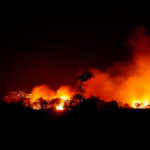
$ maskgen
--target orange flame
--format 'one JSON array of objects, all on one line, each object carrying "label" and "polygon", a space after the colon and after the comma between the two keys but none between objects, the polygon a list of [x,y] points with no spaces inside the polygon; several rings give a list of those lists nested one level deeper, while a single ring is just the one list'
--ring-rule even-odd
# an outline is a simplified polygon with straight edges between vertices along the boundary
[{"label": "orange flame", "polygon": [[[41,109],[41,104],[39,103],[39,99],[42,98],[42,99],[47,101],[48,102],[52,101],[54,99],[60,99],[60,103],[59,104],[55,106],[57,110],[64,110],[64,106],[65,102],[70,100],[73,94],[73,92],[72,92],[70,87],[68,86],[61,86],[56,92],[52,90],[51,89],[49,86],[45,85],[40,85],[42,86],[35,86],[32,91],[32,98],[30,99],[31,107],[32,105],[33,109],[37,109],[37,110]],[[34,103],[36,102],[37,102],[35,106]]]},{"label": "orange flame", "polygon": [[133,101],[132,103],[132,107],[135,108],[140,109],[144,109],[149,108],[149,100],[144,100],[146,101]]},{"label": "orange flame", "polygon": [[[113,100],[117,100],[120,104],[124,104],[128,103],[132,108],[150,108],[150,36],[147,35],[145,28],[139,26],[135,31],[131,39],[126,44],[133,50],[132,59],[125,62],[117,62],[111,66],[111,67],[104,71],[97,69],[91,69],[90,72],[93,72],[94,78],[89,79],[86,83],[86,89],[85,96],[87,97],[94,96],[98,97],[107,101]],[[45,85],[35,86],[32,91],[32,98],[30,99],[30,103],[33,109],[41,109],[41,105],[38,100],[41,98],[50,103],[53,99],[59,99],[59,105],[57,102],[55,105],[56,110],[64,110],[66,102],[70,101],[74,93],[69,86],[62,86],[56,91],[52,90],[49,86]],[[15,92],[13,96],[8,96],[5,101],[9,102],[13,101],[17,102],[21,98],[13,98],[17,96]],[[37,101],[36,105],[33,104]],[[27,95],[27,97],[29,96],[31,95]]]},{"label": "orange flame", "polygon": [[64,111],[64,105],[65,104],[61,103],[60,104],[56,106],[56,110],[62,111],[63,109]]},{"label": "orange flame", "polygon": [[52,91],[50,87],[44,84],[43,85],[37,86],[34,87],[32,91],[32,97],[30,102],[32,103],[36,101],[37,99],[42,98],[46,100],[50,100],[51,99],[55,96],[55,92],[53,90]]},{"label": "orange flame", "polygon": [[150,38],[146,33],[145,28],[141,27],[140,27],[135,30],[135,31],[132,38],[127,43],[133,51],[132,59],[126,62],[122,63],[123,62],[118,62],[113,65],[110,68],[103,72],[101,70],[95,69],[91,69],[91,70],[94,74],[95,78],[91,78],[87,83],[87,89],[86,94],[87,96],[94,95],[106,100],[110,100],[114,99],[119,101],[120,102],[124,103],[128,103],[130,106],[136,108],[134,107],[139,106],[135,104],[140,104],[139,108],[146,108],[150,103],[149,98],[150,100]]}]

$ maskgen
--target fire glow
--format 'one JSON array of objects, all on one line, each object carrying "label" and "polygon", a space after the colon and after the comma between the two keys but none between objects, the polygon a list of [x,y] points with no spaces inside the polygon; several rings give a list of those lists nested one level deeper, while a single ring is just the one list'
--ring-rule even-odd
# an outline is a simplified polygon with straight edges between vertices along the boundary
[{"label": "fire glow", "polygon": [[[64,110],[64,105],[70,101],[73,94],[70,87],[68,86],[61,86],[56,92],[52,90],[51,89],[49,86],[45,85],[40,85],[42,86],[37,86],[33,88],[32,93],[33,96],[32,97],[30,100],[31,107],[32,106],[36,108],[36,105],[38,110],[39,108],[37,104],[37,100],[41,98],[47,102],[48,102],[48,105],[45,107],[55,107],[57,111],[58,110]],[[54,102],[56,103],[53,103]]]},{"label": "fire glow", "polygon": [[64,108],[63,103],[60,103],[60,104],[56,106],[56,110],[60,110],[60,111],[64,110]]},{"label": "fire glow", "polygon": [[123,62],[117,62],[105,71],[101,72],[103,71],[96,69],[91,70],[94,74],[95,78],[90,79],[87,83],[87,95],[88,97],[91,93],[95,96],[98,96],[107,101],[111,99],[116,99],[118,102],[123,104],[128,103],[130,107],[135,108],[146,108],[149,106],[150,102],[150,70],[150,36],[146,34],[146,31],[144,27],[138,27],[140,28],[136,28],[134,32],[132,37],[126,42],[126,44],[131,50],[132,48],[132,57],[130,60]]},{"label": "fire glow", "polygon": [[[122,107],[127,103],[131,108],[142,109],[149,109],[150,107],[150,49],[150,37],[146,33],[145,27],[138,27],[134,32],[133,36],[128,40],[127,45],[132,51],[132,57],[130,60],[123,62],[117,62],[115,63],[104,71],[97,69],[88,69],[93,73],[94,77],[86,80],[86,90],[84,94],[86,98],[93,96],[98,97],[108,102],[113,99],[117,101]],[[62,86],[56,91],[52,90],[49,86],[45,85],[41,85],[39,86],[35,86],[31,92],[32,96],[27,94],[25,99],[30,99],[24,105],[29,105],[34,109],[50,108],[54,107],[56,110],[61,111],[65,109],[65,107],[69,106],[71,102],[76,91],[72,87],[68,86]],[[6,100],[4,101],[11,102],[11,100]],[[16,98],[12,98],[14,102]],[[17,98],[16,101],[20,101]],[[45,100],[46,102],[48,104],[45,104]]]},{"label": "fire glow", "polygon": [[144,109],[149,108],[149,101],[147,100],[145,101],[134,101],[132,102],[132,106],[133,108]]}]

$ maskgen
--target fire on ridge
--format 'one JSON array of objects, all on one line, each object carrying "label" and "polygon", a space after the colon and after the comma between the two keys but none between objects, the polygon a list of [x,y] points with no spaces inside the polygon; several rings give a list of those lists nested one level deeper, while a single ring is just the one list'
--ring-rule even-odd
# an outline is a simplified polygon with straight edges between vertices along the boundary
[{"label": "fire on ridge", "polygon": [[113,100],[117,101],[120,107],[124,107],[128,106],[129,108],[148,109],[150,108],[150,36],[148,36],[144,27],[139,27],[135,29],[132,37],[125,43],[132,51],[132,57],[130,60],[123,62],[116,62],[111,66],[104,71],[95,68],[89,69],[92,74],[88,73],[84,73],[79,77],[80,83],[79,81],[78,87],[74,88],[67,86],[61,86],[58,90],[54,91],[48,85],[35,86],[30,94],[25,93],[20,91],[16,92],[8,93],[8,95],[4,97],[4,101],[9,103],[10,102],[17,102],[22,100],[24,105],[28,107],[28,106],[34,109],[45,109],[54,108],[57,110],[61,111],[65,109],[70,109],[70,105],[74,105],[74,103],[79,103],[88,98],[92,96],[98,97],[106,102]]},{"label": "fire on ridge", "polygon": [[[40,97],[33,101],[33,97],[35,97],[31,94],[28,94],[28,93],[21,91],[17,91],[19,92],[9,92],[7,96],[4,97],[4,101],[8,103],[13,102],[13,103],[20,102],[26,107],[29,107],[36,110],[45,109],[54,109],[58,111],[63,111],[65,109],[70,109],[70,106],[73,101],[74,103],[74,101],[73,97],[70,96],[74,96],[68,93],[57,97],[58,96],[51,97],[51,99],[43,99],[41,94],[39,93],[38,92],[39,96]],[[140,101],[136,100],[136,101],[133,100],[130,106],[128,103],[128,108],[137,109],[149,109],[150,107],[148,98],[147,100]],[[119,103],[118,104],[119,106],[123,108],[124,107],[125,109],[125,104]],[[78,102],[80,101],[76,101],[76,104],[80,103]],[[42,87],[44,86],[46,85],[42,85]],[[38,89],[40,87],[39,85]],[[44,95],[43,96],[44,98]]]}]

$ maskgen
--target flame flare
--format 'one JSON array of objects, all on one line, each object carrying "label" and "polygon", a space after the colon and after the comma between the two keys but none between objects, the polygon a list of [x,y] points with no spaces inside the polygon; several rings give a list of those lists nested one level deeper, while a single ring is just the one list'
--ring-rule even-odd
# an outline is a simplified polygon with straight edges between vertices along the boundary
[{"label": "flame flare", "polygon": [[132,107],[138,109],[145,109],[149,107],[149,101],[147,100],[143,101],[133,101],[132,103]]},{"label": "flame flare", "polygon": [[64,111],[64,105],[65,104],[61,103],[60,104],[56,106],[56,110],[62,111],[63,109]]},{"label": "flame flare", "polygon": [[144,27],[140,27],[135,29],[133,36],[126,42],[127,46],[131,48],[132,50],[132,58],[129,60],[125,62],[117,62],[105,71],[102,71],[97,69],[93,69],[91,70],[94,74],[95,78],[93,78],[87,81],[87,88],[86,92],[87,98],[91,95],[97,96],[107,101],[114,99],[121,103],[128,103],[131,107],[135,108],[139,107],[140,108],[147,108],[150,103],[149,98],[150,100],[150,36],[146,34],[146,31]]},{"label": "flame flare", "polygon": [[47,108],[52,107],[52,106],[51,102],[57,100],[59,101],[54,104],[53,104],[57,111],[58,110],[63,110],[65,109],[64,106],[67,101],[70,101],[73,94],[73,92],[72,92],[70,87],[68,86],[61,86],[56,92],[52,90],[51,89],[49,86],[45,85],[40,85],[42,86],[37,86],[33,88],[32,93],[33,97],[31,98],[30,103],[33,108],[33,109],[37,109],[37,110],[41,109],[41,105],[39,101],[40,97],[41,98],[47,102],[48,103],[50,103],[46,106]]},{"label": "flame flare", "polygon": [[[94,76],[95,77],[88,80],[86,80],[86,86],[85,97],[95,96],[105,100],[105,101],[116,100],[121,104],[128,104],[130,107],[135,108],[143,109],[150,108],[150,50],[150,36],[146,34],[146,31],[144,27],[138,27],[135,31],[132,37],[128,40],[126,44],[132,49],[132,59],[125,62],[117,62],[115,63],[104,71],[97,69],[90,69]],[[31,94],[29,95],[23,92],[17,93],[16,92],[12,93],[5,98],[5,101],[9,103],[13,101],[14,102],[18,102],[23,96],[25,99],[29,99],[29,105],[27,100],[24,106],[30,106],[34,109],[50,108],[54,106],[55,110],[64,110],[66,102],[70,102],[72,97],[74,93],[70,86],[62,86],[56,91],[52,90],[49,86],[46,85],[36,86],[33,89]]]}]

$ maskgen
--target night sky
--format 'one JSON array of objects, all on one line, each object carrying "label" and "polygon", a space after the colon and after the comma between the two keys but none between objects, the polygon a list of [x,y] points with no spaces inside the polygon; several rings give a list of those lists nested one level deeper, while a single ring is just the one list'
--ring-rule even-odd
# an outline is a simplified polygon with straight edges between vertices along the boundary
[{"label": "night sky", "polygon": [[125,42],[132,33],[133,29],[140,25],[144,25],[147,29],[149,33],[150,29],[150,10],[148,4],[134,3],[135,4],[119,2],[111,2],[103,3],[91,1],[93,2],[82,3],[75,1],[76,2],[37,3],[22,3],[24,2],[16,3],[14,2],[1,4],[1,19],[0,38],[1,42],[0,47],[0,66],[1,70],[0,75],[0,88],[1,92],[14,89],[15,90],[25,90],[30,91],[36,85],[46,83],[54,89],[58,88],[62,84],[73,85],[76,81],[76,77],[80,70],[85,70],[88,68],[92,68],[105,69],[110,66],[116,61],[124,61],[130,58],[132,52],[126,47]]}]

